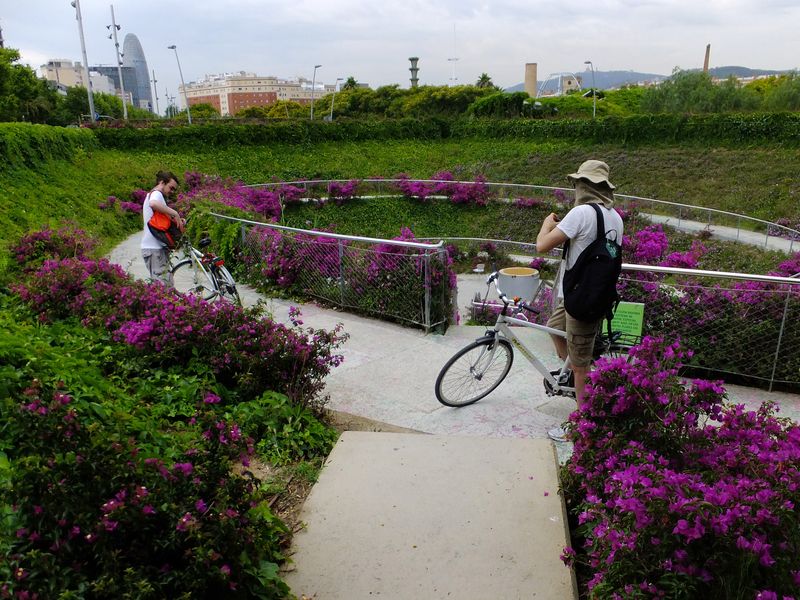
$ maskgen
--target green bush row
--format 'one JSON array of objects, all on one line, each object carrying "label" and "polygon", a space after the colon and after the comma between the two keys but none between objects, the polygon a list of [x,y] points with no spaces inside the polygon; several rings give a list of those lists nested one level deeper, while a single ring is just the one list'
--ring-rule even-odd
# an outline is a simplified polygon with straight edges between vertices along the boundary
[{"label": "green bush row", "polygon": [[98,147],[97,139],[92,132],[84,129],[55,127],[25,123],[0,123],[0,171],[18,167],[36,167],[49,160],[58,159],[72,159],[78,154]]},{"label": "green bush row", "polygon": [[121,149],[192,147],[225,147],[235,145],[260,145],[274,143],[315,143],[319,142],[403,139],[516,138],[541,141],[553,139],[572,140],[593,143],[662,143],[689,142],[750,144],[775,143],[797,144],[800,139],[800,113],[757,113],[748,114],[673,115],[665,114],[602,117],[597,119],[522,119],[474,118],[453,119],[439,118],[420,119],[342,120],[331,122],[296,120],[257,124],[207,124],[181,127],[115,128],[95,128],[94,133],[102,147]]},{"label": "green bush row", "polygon": [[657,143],[688,142],[754,144],[767,142],[797,144],[800,139],[800,115],[792,113],[761,113],[747,114],[673,115],[669,114],[637,115],[625,117],[611,116],[597,119],[551,120],[513,119],[506,120],[490,119],[458,120],[451,125],[450,137],[507,138],[521,138],[534,140],[565,139],[595,143]]},{"label": "green bush row", "polygon": [[328,141],[358,141],[376,139],[438,139],[449,136],[449,123],[442,119],[420,119],[406,118],[389,120],[345,120],[328,123],[320,121],[291,120],[249,125],[231,124],[222,126],[213,123],[182,127],[151,127],[139,129],[129,127],[115,128],[95,128],[94,132],[102,147],[120,149],[152,149],[182,147],[224,147],[234,145],[261,145],[273,143],[312,143]]}]

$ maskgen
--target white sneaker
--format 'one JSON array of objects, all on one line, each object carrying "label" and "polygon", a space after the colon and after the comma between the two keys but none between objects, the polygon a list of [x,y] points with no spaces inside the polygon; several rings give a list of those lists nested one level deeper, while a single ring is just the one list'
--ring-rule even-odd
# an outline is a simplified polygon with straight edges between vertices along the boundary
[{"label": "white sneaker", "polygon": [[563,427],[559,426],[548,430],[547,434],[550,439],[556,442],[566,442],[566,433]]}]

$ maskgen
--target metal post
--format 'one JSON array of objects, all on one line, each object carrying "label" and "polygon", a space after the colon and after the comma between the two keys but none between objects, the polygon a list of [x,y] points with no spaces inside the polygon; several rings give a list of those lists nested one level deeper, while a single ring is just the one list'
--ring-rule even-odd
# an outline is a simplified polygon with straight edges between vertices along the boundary
[{"label": "metal post", "polygon": [[188,121],[189,125],[191,125],[192,121],[189,103],[188,98],[188,94],[182,73],[182,71],[177,51],[176,45],[170,45],[167,49],[173,49],[175,53],[177,64],[179,69],[179,73],[183,90],[185,103],[186,105]]},{"label": "metal post", "polygon": [[343,80],[343,78],[336,78],[336,81],[335,81],[333,94],[331,102],[330,113],[330,121],[334,120],[333,119],[333,116],[335,97],[337,89],[339,82]]},{"label": "metal post", "polygon": [[154,68],[152,71],[153,78],[152,80],[154,93],[155,105],[155,114],[159,114],[158,100],[157,87],[157,81],[155,75]]},{"label": "metal post", "polygon": [[96,122],[96,116],[91,82],[88,65],[88,60],[86,50],[80,5],[80,0],[74,0],[70,3],[76,10],[76,19],[78,23],[80,38],[84,70],[84,74],[86,79],[86,85],[88,97],[90,117],[92,122]]},{"label": "metal post", "polygon": [[117,35],[117,31],[121,28],[118,24],[116,26],[113,3],[111,6],[111,15],[112,23],[110,27],[113,33],[108,37],[113,39],[115,46],[117,65],[118,75],[120,83],[121,98],[123,107],[123,116],[124,120],[128,120],[128,115],[122,71],[121,69],[122,65],[119,49],[119,45]]},{"label": "metal post", "polygon": [[342,240],[338,240],[339,271],[340,302],[341,307],[345,305],[345,287],[344,264],[344,246]]},{"label": "metal post", "polygon": [[323,65],[315,65],[314,67],[312,79],[311,101],[310,114],[310,120],[314,120],[314,110],[315,88],[315,84],[316,70]]},{"label": "metal post", "polygon": [[784,307],[784,311],[779,334],[777,341],[772,373],[770,380],[769,392],[772,392],[775,380],[782,339],[787,319],[789,303],[792,291],[790,287],[786,292],[786,299]]},{"label": "metal post", "polygon": [[424,326],[427,334],[431,328],[431,301],[432,297],[431,290],[430,255],[429,252],[425,252],[424,257]]},{"label": "metal post", "polygon": [[590,66],[592,75],[592,85],[593,107],[593,119],[596,118],[596,91],[594,69],[593,64],[591,60],[587,60],[584,64],[588,64]]}]

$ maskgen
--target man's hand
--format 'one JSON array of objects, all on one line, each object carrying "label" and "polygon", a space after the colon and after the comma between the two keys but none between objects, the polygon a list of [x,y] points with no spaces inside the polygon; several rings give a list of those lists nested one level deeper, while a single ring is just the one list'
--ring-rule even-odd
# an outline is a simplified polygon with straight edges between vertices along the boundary
[{"label": "man's hand", "polygon": [[545,219],[543,223],[541,228],[541,232],[546,234],[553,230],[556,226],[560,219],[555,213],[550,213]]},{"label": "man's hand", "polygon": [[561,244],[568,239],[565,233],[556,227],[559,221],[559,217],[553,212],[547,216],[542,224],[541,229],[537,237],[536,244],[537,252],[547,252]]}]

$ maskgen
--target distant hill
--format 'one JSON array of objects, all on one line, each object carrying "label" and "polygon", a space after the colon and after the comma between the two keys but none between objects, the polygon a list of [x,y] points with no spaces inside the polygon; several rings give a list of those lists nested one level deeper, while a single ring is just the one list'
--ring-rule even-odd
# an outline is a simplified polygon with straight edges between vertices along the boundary
[{"label": "distant hill", "polygon": [[[724,79],[732,75],[743,78],[750,77],[768,75],[780,75],[790,73],[790,70],[785,70],[781,71],[777,70],[754,69],[738,66],[722,66],[722,67],[709,68],[709,73],[714,77]],[[698,71],[701,69],[692,69],[692,71]]]},{"label": "distant hill", "polygon": [[[625,85],[656,81],[667,79],[669,75],[664,75],[631,71],[595,71],[595,84],[598,89],[609,89],[621,87]],[[743,78],[767,75],[778,75],[790,73],[790,70],[782,70],[753,69],[739,66],[723,66],[708,69],[711,76],[720,79],[724,79],[732,75]],[[592,76],[591,71],[581,71],[574,74],[582,79],[582,86],[586,88],[591,87]],[[524,82],[505,89],[506,92],[524,91]],[[545,89],[556,89],[556,81],[550,81]],[[542,81],[538,81],[537,88],[541,86]],[[689,69],[689,71],[698,71],[702,69]]]}]

